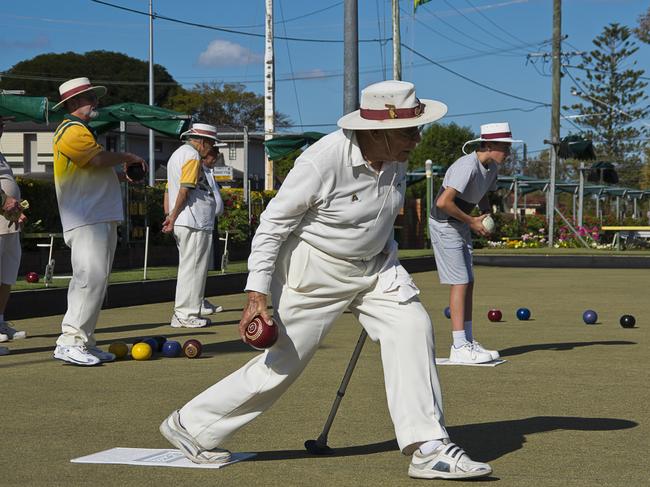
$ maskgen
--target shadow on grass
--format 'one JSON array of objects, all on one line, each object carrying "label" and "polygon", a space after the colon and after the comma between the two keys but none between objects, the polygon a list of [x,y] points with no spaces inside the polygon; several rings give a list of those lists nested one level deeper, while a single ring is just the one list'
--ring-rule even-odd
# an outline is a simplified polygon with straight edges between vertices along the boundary
[{"label": "shadow on grass", "polygon": [[238,339],[236,340],[206,344],[203,345],[203,354],[209,353],[215,355],[231,353],[252,352],[256,351],[249,345]]},{"label": "shadow on grass", "polygon": [[500,357],[505,357],[519,355],[530,352],[544,350],[564,351],[573,350],[574,348],[598,345],[633,345],[637,344],[636,342],[619,340],[614,340],[610,341],[600,341],[578,342],[552,343],[530,344],[507,348],[499,351]]},{"label": "shadow on grass", "polygon": [[[474,460],[489,462],[522,448],[525,443],[527,435],[558,430],[589,431],[607,431],[627,429],[639,426],[636,422],[623,419],[609,418],[596,418],[545,416],[528,418],[448,427],[452,441],[462,446]],[[388,440],[376,443],[338,448],[333,447],[331,454],[325,457],[337,457],[367,455],[399,450],[396,440]],[[315,458],[304,449],[298,450],[286,450],[257,452],[257,456],[248,461],[276,461]]]}]

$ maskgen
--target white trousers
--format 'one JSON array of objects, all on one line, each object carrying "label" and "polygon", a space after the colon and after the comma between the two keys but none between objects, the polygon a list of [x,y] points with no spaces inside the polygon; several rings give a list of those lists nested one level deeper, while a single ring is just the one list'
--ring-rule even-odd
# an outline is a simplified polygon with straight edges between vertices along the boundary
[{"label": "white trousers", "polygon": [[204,295],[212,242],[212,231],[199,230],[183,226],[174,225],[174,234],[179,254],[179,261],[174,313],[181,319],[200,316],[201,305]]},{"label": "white trousers", "polygon": [[271,287],[274,309],[274,319],[279,327],[279,337],[275,345],[190,401],[180,411],[181,421],[190,434],[207,450],[219,445],[233,433],[270,407],[301,373],[330,329],[334,321],[348,308],[357,317],[371,339],[380,343],[388,405],[400,449],[408,451],[410,445],[434,439],[449,438],[444,426],[441,393],[435,364],[433,330],[427,313],[417,298],[399,304],[397,292],[385,293],[378,289],[378,272],[385,256],[381,255],[368,262],[348,262],[330,256],[291,236],[281,249]]},{"label": "white trousers", "polygon": [[57,341],[57,345],[78,345],[95,346],[94,332],[105,295],[109,276],[111,271],[117,240],[117,222],[106,222],[78,227],[64,233],[64,240],[67,246],[71,248],[71,260],[73,273],[68,290],[68,308],[62,323],[62,333]]}]

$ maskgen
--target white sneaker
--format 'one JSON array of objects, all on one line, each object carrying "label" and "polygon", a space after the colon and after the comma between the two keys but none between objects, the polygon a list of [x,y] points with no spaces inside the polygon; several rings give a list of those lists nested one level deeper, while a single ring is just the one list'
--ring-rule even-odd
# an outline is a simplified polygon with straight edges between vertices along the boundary
[{"label": "white sneaker", "polygon": [[493,471],[489,464],[473,461],[462,448],[452,442],[442,445],[429,455],[422,454],[418,448],[413,455],[411,463],[409,467],[408,474],[411,478],[432,479],[451,479],[474,478],[488,475]]},{"label": "white sneaker", "polygon": [[500,356],[499,352],[495,350],[489,350],[484,348],[479,342],[475,341],[473,341],[473,345],[475,349],[476,350],[480,352],[485,352],[491,355],[492,359],[493,360],[497,360],[501,357]]},{"label": "white sneaker", "polygon": [[9,341],[9,339],[8,335],[0,333],[0,343],[3,342]]},{"label": "white sneaker", "polygon": [[473,364],[489,362],[493,360],[491,355],[485,351],[481,352],[474,347],[473,343],[467,342],[459,348],[457,348],[452,345],[451,347],[449,360],[452,362]]},{"label": "white sneaker", "polygon": [[192,317],[185,319],[178,317],[174,314],[171,320],[171,326],[177,328],[202,328],[212,323],[208,318],[196,317]]},{"label": "white sneaker", "polygon": [[6,335],[10,340],[22,339],[26,338],[26,331],[19,331],[11,327],[9,322],[4,322],[4,321],[0,323],[0,334]]},{"label": "white sneaker", "polygon": [[95,346],[91,347],[88,347],[87,350],[90,354],[97,358],[102,362],[113,362],[116,358],[115,354],[108,352],[106,352]]},{"label": "white sneaker", "polygon": [[52,356],[57,359],[78,365],[87,366],[92,366],[100,363],[100,359],[89,353],[85,346],[80,345],[78,346],[67,346],[57,345]]},{"label": "white sneaker", "polygon": [[6,355],[10,354],[10,350],[6,347],[0,347],[0,356]]},{"label": "white sneaker", "polygon": [[206,299],[204,299],[201,307],[200,314],[203,316],[221,312],[222,310],[223,312],[223,307],[219,305],[215,305],[211,303]]},{"label": "white sneaker", "polygon": [[203,464],[207,463],[212,464],[220,464],[229,462],[231,458],[231,454],[228,450],[216,448],[211,450],[208,450],[199,445],[195,438],[190,435],[180,422],[179,410],[176,410],[160,424],[159,430],[166,439],[183,453],[185,457],[196,463]]}]

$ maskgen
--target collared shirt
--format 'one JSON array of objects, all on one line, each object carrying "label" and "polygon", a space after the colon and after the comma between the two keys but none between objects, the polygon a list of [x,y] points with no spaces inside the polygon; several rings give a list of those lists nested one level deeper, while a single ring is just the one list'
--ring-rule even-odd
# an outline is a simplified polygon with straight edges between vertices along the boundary
[{"label": "collared shirt", "polygon": [[216,203],[213,192],[205,172],[202,168],[198,151],[191,144],[184,144],[173,153],[168,162],[167,168],[169,199],[170,209],[174,207],[180,187],[185,187],[190,190],[185,205],[179,214],[175,224],[199,230],[212,230],[214,226]]},{"label": "collared shirt", "polygon": [[68,231],[77,227],[90,224],[123,220],[123,210],[121,190],[117,176],[113,167],[92,167],[88,162],[105,149],[97,143],[95,131],[84,121],[67,113],[54,134],[53,150],[55,186],[63,230]]},{"label": "collared shirt", "polygon": [[469,214],[488,191],[496,191],[498,165],[493,161],[484,166],[479,160],[476,151],[457,159],[447,170],[440,189],[431,206],[431,218],[442,222],[455,219],[437,207],[435,203],[447,187],[454,188],[458,193],[454,203],[464,212]]},{"label": "collared shirt", "polygon": [[291,233],[325,253],[344,260],[366,260],[380,253],[392,238],[394,221],[403,203],[406,186],[406,165],[395,162],[384,163],[381,171],[377,172],[369,166],[362,154],[353,131],[339,130],[324,137],[310,147],[299,157],[279,190],[260,217],[260,223],[252,242],[252,248],[248,263],[249,274],[246,289],[268,294],[272,275],[280,247]]}]

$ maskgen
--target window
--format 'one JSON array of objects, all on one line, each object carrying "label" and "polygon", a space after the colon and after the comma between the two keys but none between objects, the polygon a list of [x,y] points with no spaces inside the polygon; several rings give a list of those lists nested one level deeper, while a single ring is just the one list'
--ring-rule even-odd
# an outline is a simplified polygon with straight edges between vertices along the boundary
[{"label": "window", "polygon": [[237,152],[235,144],[229,144],[228,148],[229,150],[229,160],[236,160],[237,158]]}]

